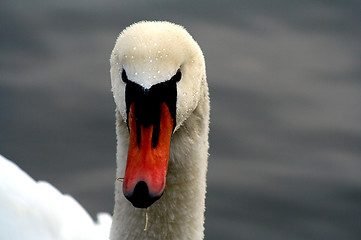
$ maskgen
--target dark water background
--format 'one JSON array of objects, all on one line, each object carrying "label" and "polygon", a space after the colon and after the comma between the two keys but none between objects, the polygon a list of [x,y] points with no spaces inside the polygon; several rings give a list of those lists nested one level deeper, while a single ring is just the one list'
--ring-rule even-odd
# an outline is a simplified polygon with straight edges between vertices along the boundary
[{"label": "dark water background", "polygon": [[37,180],[45,179],[64,192],[73,195],[93,216],[100,211],[113,212],[113,185],[115,178],[115,158],[114,103],[110,92],[109,55],[118,34],[127,25],[140,20],[168,20],[185,26],[198,42],[205,53],[212,102],[211,145],[209,164],[206,221],[206,239],[276,239],[310,239],[361,239],[361,5],[360,1],[151,1],[19,1],[1,0],[0,5],[0,153],[13,160]]}]

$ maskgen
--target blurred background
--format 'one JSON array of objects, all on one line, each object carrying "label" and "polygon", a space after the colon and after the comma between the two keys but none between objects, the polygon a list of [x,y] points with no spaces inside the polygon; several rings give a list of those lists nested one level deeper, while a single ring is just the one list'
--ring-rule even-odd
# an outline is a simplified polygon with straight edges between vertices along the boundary
[{"label": "blurred background", "polygon": [[206,239],[246,239],[294,239],[360,239],[361,231],[361,1],[126,1],[79,1],[1,0],[0,5],[0,153],[12,160],[37,180],[47,180],[63,192],[73,195],[93,216],[100,211],[113,212],[113,189],[115,178],[115,107],[110,90],[109,57],[118,34],[125,27],[138,20],[168,20],[185,26],[197,41],[205,54],[212,106],[206,220]]}]

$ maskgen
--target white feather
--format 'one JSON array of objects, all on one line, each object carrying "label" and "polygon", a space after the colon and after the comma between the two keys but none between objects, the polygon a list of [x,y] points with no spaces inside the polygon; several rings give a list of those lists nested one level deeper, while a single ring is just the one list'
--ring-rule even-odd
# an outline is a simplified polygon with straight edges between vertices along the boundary
[{"label": "white feather", "polygon": [[110,214],[102,213],[98,214],[98,223],[94,223],[91,217],[75,199],[68,195],[63,194],[47,182],[41,181],[36,181],[23,171],[15,164],[4,157],[0,155],[0,239],[9,240],[55,240],[108,239],[111,222]]}]

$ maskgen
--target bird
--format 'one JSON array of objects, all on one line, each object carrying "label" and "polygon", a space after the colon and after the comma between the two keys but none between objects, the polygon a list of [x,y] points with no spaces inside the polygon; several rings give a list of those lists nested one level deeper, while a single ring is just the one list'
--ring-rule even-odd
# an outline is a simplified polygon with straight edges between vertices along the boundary
[{"label": "bird", "polygon": [[[83,208],[70,196],[62,194],[49,184],[44,182],[36,182],[14,164],[2,157],[0,161],[2,168],[15,168],[12,172],[1,168],[0,173],[5,172],[10,176],[0,176],[0,213],[6,204],[16,204],[12,202],[2,202],[2,198],[12,192],[12,181],[15,181],[14,187],[16,191],[24,187],[18,182],[31,182],[41,188],[34,194],[47,194],[48,190],[54,194],[49,199],[54,202],[46,208],[45,220],[27,222],[27,218],[20,220],[22,225],[11,226],[19,233],[24,226],[28,232],[32,223],[48,226],[34,226],[57,229],[52,236],[45,238],[36,237],[32,238],[25,234],[22,239],[106,239],[114,240],[125,239],[204,239],[204,220],[209,141],[210,102],[204,55],[198,44],[184,27],[167,21],[141,21],[126,27],[119,35],[110,56],[110,67],[111,89],[115,103],[116,135],[116,160],[117,166],[116,170],[114,211],[110,221],[110,214],[102,213],[98,216],[98,222],[94,222]],[[61,229],[55,227],[61,223],[53,219],[52,210],[59,212],[62,206],[57,204],[57,197],[72,204],[73,214],[84,215],[76,221],[84,220],[88,223],[76,230],[66,229],[65,233],[77,233],[76,237],[61,238]],[[5,217],[0,216],[1,227],[13,217],[10,209]],[[2,238],[7,229],[0,227],[0,239],[21,239],[19,238]],[[21,197],[26,197],[35,187],[22,189],[28,193]],[[27,199],[20,199],[23,208],[27,208]],[[72,218],[67,215],[62,217],[59,221]],[[89,234],[84,237],[77,237],[85,232]],[[72,227],[77,228],[76,223],[72,222]],[[20,179],[12,175],[20,174]],[[15,210],[24,211],[15,207]]]},{"label": "bird", "polygon": [[63,194],[53,186],[47,182],[43,181],[36,181],[20,168],[13,162],[0,155],[0,239],[7,240],[78,240],[82,239],[93,240],[104,240],[108,239],[111,222],[111,216],[106,213],[98,213],[96,223],[88,213],[74,198],[67,194]]},{"label": "bird", "polygon": [[[210,104],[204,56],[198,44],[183,26],[164,21],[143,21],[131,25],[121,32],[116,42],[110,58],[110,71],[113,96],[116,104],[117,166],[116,175],[123,178],[123,184],[115,183],[115,202],[112,225],[110,235],[110,240],[125,239],[204,239],[204,217],[209,141],[208,143]],[[147,230],[143,232],[144,220],[148,214],[149,222]]]}]

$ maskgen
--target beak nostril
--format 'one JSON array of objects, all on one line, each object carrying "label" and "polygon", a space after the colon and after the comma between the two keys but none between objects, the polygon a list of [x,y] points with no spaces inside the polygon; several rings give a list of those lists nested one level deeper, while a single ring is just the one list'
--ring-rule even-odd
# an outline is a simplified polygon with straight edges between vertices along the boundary
[{"label": "beak nostril", "polygon": [[147,208],[153,204],[154,202],[160,198],[162,194],[158,195],[156,195],[150,194],[148,186],[145,181],[139,181],[136,185],[132,193],[128,194],[124,194],[127,199],[131,202],[134,207],[141,208]]}]

